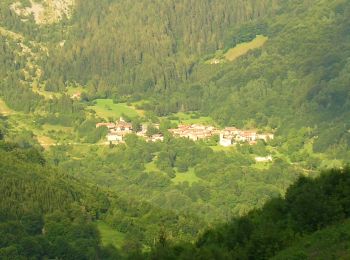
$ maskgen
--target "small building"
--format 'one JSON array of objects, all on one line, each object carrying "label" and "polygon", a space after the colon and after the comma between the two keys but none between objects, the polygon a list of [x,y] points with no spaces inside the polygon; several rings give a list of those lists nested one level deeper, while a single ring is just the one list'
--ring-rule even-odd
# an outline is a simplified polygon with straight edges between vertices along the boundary
[{"label": "small building", "polygon": [[107,136],[108,143],[109,142],[113,142],[111,143],[118,142],[122,142],[123,140],[123,136],[122,136],[118,134],[109,133]]},{"label": "small building", "polygon": [[273,159],[271,155],[264,157],[255,157],[255,161],[258,163],[262,163],[271,162],[273,161]]},{"label": "small building", "polygon": [[126,122],[121,116],[118,122],[117,120],[115,124],[115,129],[118,131],[132,131],[133,128],[131,123]]},{"label": "small building", "polygon": [[107,127],[109,129],[114,129],[116,125],[113,123],[97,123],[96,126],[96,128],[103,127]]},{"label": "small building", "polygon": [[71,97],[71,99],[76,100],[80,100],[81,98],[81,92],[78,92],[74,93]]},{"label": "small building", "polygon": [[164,136],[161,134],[154,134],[156,135],[152,135],[149,139],[149,141],[153,142],[157,142],[158,141],[163,142],[164,140]]},{"label": "small building", "polygon": [[221,132],[220,137],[219,144],[222,146],[227,147],[232,146],[234,144],[233,140],[233,136],[226,136],[222,133]]}]

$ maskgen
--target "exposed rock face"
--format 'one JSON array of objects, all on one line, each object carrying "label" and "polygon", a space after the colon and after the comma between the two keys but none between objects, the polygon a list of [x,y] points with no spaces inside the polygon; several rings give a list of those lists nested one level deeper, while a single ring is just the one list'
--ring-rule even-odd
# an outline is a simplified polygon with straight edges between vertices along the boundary
[{"label": "exposed rock face", "polygon": [[9,7],[18,15],[25,18],[33,14],[36,24],[50,24],[58,22],[64,17],[70,18],[75,4],[75,0],[41,0],[41,2],[30,0],[30,7],[24,7],[20,2],[16,2]]}]

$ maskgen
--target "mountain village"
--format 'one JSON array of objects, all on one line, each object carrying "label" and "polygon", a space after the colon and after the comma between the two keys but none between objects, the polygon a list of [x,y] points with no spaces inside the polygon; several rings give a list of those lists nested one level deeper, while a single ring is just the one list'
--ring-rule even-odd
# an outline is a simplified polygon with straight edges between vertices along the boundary
[{"label": "mountain village", "polygon": [[[251,145],[256,144],[258,140],[268,141],[274,139],[274,134],[270,133],[260,133],[256,130],[243,130],[233,127],[227,127],[223,129],[219,129],[212,126],[208,126],[197,124],[187,125],[181,124],[176,128],[167,130],[175,137],[182,138],[187,138],[191,140],[196,141],[208,139],[214,136],[219,136],[219,145],[225,147],[229,147],[239,143],[247,142]],[[143,138],[148,142],[164,141],[164,137],[161,133],[151,134],[148,133],[149,125],[156,129],[159,129],[159,124],[143,124],[140,131],[133,131],[133,127],[131,123],[127,122],[121,117],[116,123],[110,122],[96,124],[96,128],[103,127],[108,128],[107,141],[112,144],[123,143],[125,138],[129,134],[134,133],[138,136]]]}]

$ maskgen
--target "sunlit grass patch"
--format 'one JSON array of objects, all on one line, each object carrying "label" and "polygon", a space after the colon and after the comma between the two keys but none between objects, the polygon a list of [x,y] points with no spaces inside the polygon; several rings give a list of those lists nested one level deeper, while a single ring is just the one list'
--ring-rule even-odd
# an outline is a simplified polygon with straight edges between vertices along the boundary
[{"label": "sunlit grass patch", "polygon": [[139,115],[139,114],[135,109],[134,107],[130,106],[129,106],[125,103],[113,103],[113,99],[99,99],[95,100],[95,105],[87,107],[90,109],[94,110],[98,116],[105,119],[112,118],[117,119],[123,115],[125,115],[128,117],[135,117]]}]

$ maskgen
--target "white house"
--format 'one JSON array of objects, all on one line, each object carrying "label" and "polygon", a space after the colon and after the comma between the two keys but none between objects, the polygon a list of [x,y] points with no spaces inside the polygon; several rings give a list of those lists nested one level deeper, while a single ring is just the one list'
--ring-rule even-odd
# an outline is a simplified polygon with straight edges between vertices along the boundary
[{"label": "white house", "polygon": [[271,155],[264,157],[255,157],[255,161],[258,163],[270,162],[274,161],[273,160]]},{"label": "white house", "polygon": [[107,138],[108,142],[122,142],[123,140],[123,136],[118,134],[111,134],[111,133],[107,135]]},{"label": "white house", "polygon": [[220,139],[219,143],[221,146],[228,147],[233,145],[232,136],[224,136],[224,135],[222,132],[220,135]]}]

